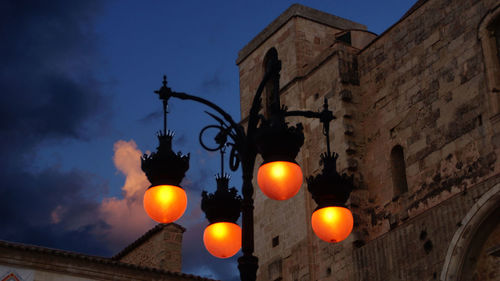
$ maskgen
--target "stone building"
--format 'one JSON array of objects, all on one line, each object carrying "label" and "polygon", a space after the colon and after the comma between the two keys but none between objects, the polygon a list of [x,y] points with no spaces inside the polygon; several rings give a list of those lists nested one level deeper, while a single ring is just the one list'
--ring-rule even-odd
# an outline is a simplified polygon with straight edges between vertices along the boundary
[{"label": "stone building", "polygon": [[[299,5],[293,5],[261,32],[240,51],[237,60],[239,68],[242,121],[246,120],[253,96],[264,73],[264,58],[270,49],[275,48],[282,63],[280,86],[281,101],[291,109],[320,110],[325,96],[336,117],[331,128],[332,148],[340,155],[338,165],[340,171],[353,175],[356,187],[347,203],[355,217],[354,231],[348,239],[335,245],[318,240],[311,229],[310,218],[315,206],[304,184],[297,196],[285,202],[268,199],[259,191],[255,191],[255,252],[259,259],[258,280],[500,280],[500,145],[500,2],[496,0],[420,0],[397,22],[380,35],[367,31],[364,25]],[[320,171],[319,155],[327,149],[319,121],[291,118],[290,123],[303,122],[306,141],[297,159],[307,177]]]},{"label": "stone building", "polygon": [[5,281],[80,281],[103,280],[164,280],[173,281],[212,280],[192,275],[181,273],[181,252],[182,236],[185,229],[174,223],[169,224],[159,224],[112,258],[106,258],[29,245],[0,241],[0,280]]}]

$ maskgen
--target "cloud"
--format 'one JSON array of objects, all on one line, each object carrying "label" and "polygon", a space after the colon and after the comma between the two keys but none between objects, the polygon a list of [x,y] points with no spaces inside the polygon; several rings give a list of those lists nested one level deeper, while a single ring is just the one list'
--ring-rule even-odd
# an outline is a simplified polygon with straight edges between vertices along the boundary
[{"label": "cloud", "polygon": [[200,85],[200,88],[202,92],[208,92],[217,93],[223,90],[227,87],[228,87],[228,82],[223,79],[223,75],[221,70],[219,69],[207,76],[203,79]]},{"label": "cloud", "polygon": [[162,110],[158,110],[153,112],[152,112],[147,115],[144,117],[138,120],[140,123],[145,124],[151,123],[151,122],[159,119],[163,117],[163,112]]},{"label": "cloud", "polygon": [[100,10],[101,1],[40,1],[8,0],[0,2],[0,91],[0,151],[4,165],[0,171],[0,211],[2,215],[0,222],[0,239],[14,241],[108,256],[109,251],[104,242],[95,235],[97,230],[107,228],[106,224],[98,218],[98,200],[95,195],[107,192],[107,184],[96,180],[96,176],[84,171],[54,166],[31,169],[37,158],[37,152],[46,142],[59,143],[72,139],[87,140],[104,121],[110,101],[102,94],[100,81],[96,79],[93,70],[99,63],[99,56],[96,48],[98,40],[93,31],[93,22]]},{"label": "cloud", "polygon": [[[31,174],[27,172],[2,169],[0,176],[4,184],[0,190],[2,220],[0,220],[0,239],[84,252],[105,255],[109,254],[106,247],[94,233],[97,228],[106,228],[105,222],[98,220],[98,204],[94,198],[89,198],[87,190],[91,187],[104,191],[106,187],[101,184],[92,181],[93,175],[81,171],[75,170],[67,172],[62,172],[54,168],[47,168],[36,174]],[[81,243],[75,243],[74,237],[81,237]]]},{"label": "cloud", "polygon": [[109,227],[102,232],[111,247],[116,251],[125,245],[129,244],[142,235],[145,231],[154,226],[155,223],[148,217],[143,208],[143,202],[142,200],[145,189],[150,185],[145,175],[141,169],[141,162],[140,158],[142,154],[133,140],[127,141],[119,140],[114,145],[114,155],[113,160],[116,167],[119,171],[125,175],[125,182],[122,188],[124,198],[120,199],[115,197],[107,198],[103,200],[99,209],[101,218]]},{"label": "cloud", "polygon": [[2,1],[0,5],[0,38],[2,42],[0,46],[0,92],[0,131],[11,138],[1,141],[1,147],[11,144],[28,145],[38,145],[44,141],[65,138],[83,138],[88,137],[89,122],[102,116],[108,101],[100,91],[100,83],[93,74],[93,63],[97,64],[96,37],[92,31],[92,22],[99,9],[98,1]]},{"label": "cloud", "polygon": [[[155,224],[144,211],[142,203],[143,194],[149,183],[140,166],[140,158],[142,154],[133,140],[127,141],[119,140],[114,145],[114,162],[117,169],[126,176],[125,182],[122,188],[123,194],[122,200],[115,197],[103,199],[100,208],[100,218],[109,227],[100,233],[109,245],[113,247],[116,251],[135,240]],[[207,189],[207,184],[211,184],[210,189],[215,188],[215,179],[205,170],[201,170],[205,172],[197,173],[193,181],[185,179],[182,185],[187,192],[189,203],[188,210],[178,222],[186,228],[183,239],[183,247],[182,251],[183,261],[183,272],[209,277],[221,280],[239,280],[239,273],[236,266],[237,256],[223,260],[213,257],[204,249],[203,240],[203,232],[208,223],[200,207],[201,199],[201,189]],[[200,268],[200,264],[205,265]]]},{"label": "cloud", "polygon": [[[0,105],[0,150],[3,164],[0,170],[0,214],[0,239],[103,256],[110,256],[137,238],[154,225],[142,209],[142,193],[149,184],[140,170],[139,150],[133,141],[118,141],[115,145],[114,162],[118,170],[125,175],[125,182],[122,188],[123,196],[102,198],[109,190],[108,184],[92,173],[68,167],[50,166],[32,168],[38,158],[37,153],[48,143],[55,145],[71,140],[84,141],[98,134],[109,116],[110,100],[103,93],[101,81],[97,77],[95,69],[100,69],[101,59],[98,48],[99,38],[94,32],[94,23],[101,10],[104,1],[91,0],[57,1],[6,0],[0,2]],[[184,240],[186,270],[195,270],[198,265],[190,260],[213,265],[206,253],[200,255],[200,241],[192,243],[192,237],[199,238],[206,223],[197,204],[188,214],[184,222],[189,227]],[[191,184],[196,194],[189,198],[199,198],[199,193],[206,183],[215,184],[213,180],[203,180],[209,176],[202,173],[195,177]],[[224,85],[218,73],[204,81],[204,86],[217,90]],[[220,264],[215,264],[212,274],[219,274],[219,279],[228,280],[227,260]],[[182,136],[176,142],[183,142]],[[157,118],[153,115],[146,118]]]}]

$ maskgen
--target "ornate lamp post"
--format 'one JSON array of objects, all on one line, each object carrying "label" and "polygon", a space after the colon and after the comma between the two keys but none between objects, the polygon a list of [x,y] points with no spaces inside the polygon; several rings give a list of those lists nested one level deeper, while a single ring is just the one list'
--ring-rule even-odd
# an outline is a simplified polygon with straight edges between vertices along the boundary
[{"label": "ornate lamp post", "polygon": [[[217,177],[217,190],[212,194],[202,193],[202,209],[210,223],[204,234],[204,241],[208,251],[214,255],[223,258],[235,254],[239,249],[239,239],[231,239],[240,234],[239,226],[235,224],[241,212],[242,217],[241,242],[243,255],[238,260],[241,280],[255,280],[258,267],[258,259],[253,254],[254,250],[253,195],[254,189],[252,181],[257,153],[265,160],[259,168],[257,181],[263,193],[274,200],[285,200],[294,196],[298,191],[302,183],[302,171],[295,159],[304,141],[302,123],[289,127],[284,118],[291,116],[299,116],[318,119],[323,125],[323,132],[326,137],[327,152],[321,155],[322,172],[318,176],[308,178],[308,188],[318,206],[312,216],[313,231],[322,239],[328,242],[338,242],[346,238],[352,230],[353,221],[351,212],[344,206],[353,187],[351,178],[337,173],[335,162],[338,156],[330,151],[329,138],[329,124],[334,118],[325,98],[324,108],[321,112],[305,111],[288,111],[286,107],[280,105],[279,86],[281,63],[274,47],[266,56],[266,71],[254,97],[249,116],[247,129],[235,122],[229,114],[213,103],[205,99],[184,93],[172,91],[167,85],[165,76],[161,88],[155,92],[163,102],[164,114],[164,130],[159,135],[160,144],[157,152],[142,157],[142,168],[152,185],[146,192],[144,203],[146,211],[155,220],[163,223],[172,222],[183,214],[185,207],[185,194],[179,184],[189,166],[189,155],[174,153],[171,146],[173,134],[167,131],[166,118],[168,100],[173,97],[184,100],[191,100],[205,105],[216,111],[218,115],[209,113],[219,124],[205,127],[200,132],[200,144],[209,151],[221,150],[221,173]],[[237,193],[236,189],[228,187],[229,179],[223,169],[223,154],[226,148],[230,147],[229,166],[233,172],[242,166],[242,199]],[[218,130],[215,140],[217,147],[211,148],[203,143],[202,136],[205,131],[214,128]],[[263,89],[270,91],[271,98],[267,116],[260,114]],[[231,240],[228,245],[220,244],[220,240]],[[169,191],[154,191],[159,187]]]}]

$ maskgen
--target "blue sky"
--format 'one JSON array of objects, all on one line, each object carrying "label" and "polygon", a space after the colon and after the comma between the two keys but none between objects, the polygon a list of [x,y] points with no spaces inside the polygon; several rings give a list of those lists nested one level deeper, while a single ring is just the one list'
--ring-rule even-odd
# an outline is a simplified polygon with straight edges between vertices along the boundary
[{"label": "blue sky", "polygon": [[[164,74],[173,90],[198,95],[215,102],[239,121],[239,77],[235,61],[239,50],[294,2],[284,1],[114,1],[3,1],[0,5],[0,39],[6,43],[1,45],[0,88],[1,95],[0,118],[0,150],[6,165],[0,175],[5,185],[0,189],[1,211],[7,218],[0,223],[0,239],[110,256],[128,244],[130,237],[111,243],[98,235],[112,227],[106,219],[91,220],[110,197],[123,201],[126,196],[124,186],[127,175],[119,171],[114,160],[114,145],[121,140],[128,142],[130,150],[133,141],[141,152],[155,150],[157,143],[155,133],[162,127],[161,104],[153,91],[159,88]],[[200,190],[214,191],[215,185],[213,177],[219,167],[217,155],[204,152],[197,142],[200,129],[212,122],[202,111],[207,109],[191,102],[172,100],[170,104],[169,128],[177,132],[173,149],[192,153],[191,166],[185,184],[191,197],[186,215],[178,222],[187,228],[184,240],[184,272],[225,280],[236,280],[236,259],[220,260],[210,257],[202,247],[201,232],[206,223],[199,207]],[[380,34],[394,23],[414,4],[414,0],[369,1],[365,0],[337,1],[312,1],[298,3],[367,25],[369,31]],[[155,224],[149,222],[136,226],[134,234],[142,233]]]}]

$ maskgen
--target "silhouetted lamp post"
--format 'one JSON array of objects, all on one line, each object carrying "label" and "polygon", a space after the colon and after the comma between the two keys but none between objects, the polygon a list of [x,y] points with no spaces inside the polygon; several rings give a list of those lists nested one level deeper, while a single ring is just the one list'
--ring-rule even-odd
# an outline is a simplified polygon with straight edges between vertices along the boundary
[{"label": "silhouetted lamp post", "polygon": [[[338,242],[344,240],[352,232],[353,220],[351,212],[345,205],[353,188],[352,178],[338,173],[336,169],[337,154],[330,151],[329,136],[329,124],[334,118],[325,98],[323,110],[319,112],[307,111],[288,111],[286,107],[280,105],[279,86],[281,63],[274,47],[266,56],[265,74],[254,96],[248,119],[246,132],[242,125],[235,122],[230,115],[208,100],[187,94],[173,91],[169,88],[165,77],[161,88],[155,92],[163,102],[164,116],[164,129],[158,134],[159,144],[157,151],[142,157],[142,168],[152,185],[147,190],[144,197],[144,207],[149,216],[154,220],[161,223],[173,222],[183,215],[187,202],[186,193],[179,185],[189,167],[189,155],[183,155],[172,150],[173,133],[167,130],[166,118],[168,101],[171,97],[186,100],[191,100],[205,105],[216,111],[217,114],[207,113],[218,122],[202,129],[199,136],[200,144],[208,151],[221,151],[221,173],[216,176],[217,190],[211,194],[203,191],[201,207],[210,223],[205,230],[203,238],[205,246],[212,255],[221,258],[226,258],[234,255],[242,248],[243,256],[238,259],[241,280],[255,280],[259,261],[254,255],[253,193],[254,189],[252,181],[256,157],[259,153],[264,160],[258,171],[257,182],[262,192],[273,200],[287,200],[297,194],[303,181],[302,170],[295,160],[304,142],[303,125],[288,126],[284,118],[291,116],[299,116],[318,119],[323,125],[323,133],[326,137],[327,151],[321,155],[322,170],[320,174],[307,179],[308,189],[318,206],[312,215],[312,229],[318,237],[327,242]],[[229,176],[224,173],[224,155],[226,148],[230,148],[229,166],[232,171],[236,171],[241,163],[242,171],[242,198],[235,188],[229,188]],[[216,147],[208,147],[202,140],[202,135],[209,129],[218,129],[215,139]],[[263,88],[270,92],[271,100],[267,115],[260,114]],[[242,213],[242,229],[235,223]]]}]

